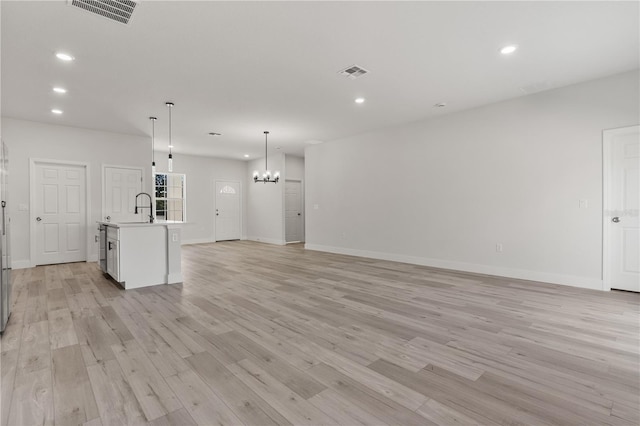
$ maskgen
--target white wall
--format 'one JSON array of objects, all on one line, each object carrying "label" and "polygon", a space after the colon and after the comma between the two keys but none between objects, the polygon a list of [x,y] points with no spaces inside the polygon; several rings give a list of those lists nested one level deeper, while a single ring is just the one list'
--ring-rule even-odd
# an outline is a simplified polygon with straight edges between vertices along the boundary
[{"label": "white wall", "polygon": [[289,155],[285,155],[285,173],[286,171],[285,179],[298,180],[304,180],[304,158],[296,156]]},{"label": "white wall", "polygon": [[247,238],[251,240],[275,244],[284,244],[284,193],[283,176],[286,176],[285,163],[285,154],[269,154],[268,163],[271,172],[280,171],[281,179],[279,183],[253,183],[253,170],[264,170],[264,158],[248,162],[246,171],[248,195],[247,219],[248,223]]},{"label": "white wall", "polygon": [[[90,176],[87,185],[91,197],[89,210],[90,224],[100,220],[102,204],[102,164],[141,167],[145,168],[144,187],[148,193],[151,187],[150,146],[149,138],[26,121],[2,117],[2,138],[9,148],[9,214],[11,218],[11,242],[13,268],[30,267],[30,210],[18,210],[21,204],[30,208],[29,158],[89,163]],[[88,228],[88,238],[91,242],[89,248],[89,260],[97,260],[97,245],[92,238],[98,233],[94,226]]]},{"label": "white wall", "polygon": [[[199,156],[195,156],[173,153],[173,173],[186,173],[187,224],[182,225],[182,244],[211,242],[215,241],[215,218],[214,214],[215,194],[215,180],[226,180],[240,182],[241,190],[242,239],[246,239],[247,231],[247,219],[246,215],[247,199],[246,161],[242,161]],[[155,156],[157,172],[167,172],[167,152],[156,152]]]},{"label": "white wall", "polygon": [[[602,211],[602,130],[639,124],[639,74],[635,71],[428,120],[307,147],[305,152],[306,230],[307,248],[409,262],[447,268],[601,289]],[[579,209],[580,199],[588,200],[589,208]],[[496,243],[503,244],[503,253],[496,253]]]}]

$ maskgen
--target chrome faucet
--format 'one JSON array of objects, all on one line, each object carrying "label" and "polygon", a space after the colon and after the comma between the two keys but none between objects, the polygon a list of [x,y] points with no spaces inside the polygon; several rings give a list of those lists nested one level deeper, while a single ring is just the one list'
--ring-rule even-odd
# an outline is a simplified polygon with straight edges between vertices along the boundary
[{"label": "chrome faucet", "polygon": [[[134,213],[138,215],[138,209],[148,208],[150,210],[149,217],[149,223],[153,223],[154,221],[152,203],[152,199],[150,195],[150,194],[142,192],[142,193],[137,194],[135,198],[135,209]],[[149,199],[149,206],[139,206],[138,203],[138,197],[142,195],[146,195]]]}]

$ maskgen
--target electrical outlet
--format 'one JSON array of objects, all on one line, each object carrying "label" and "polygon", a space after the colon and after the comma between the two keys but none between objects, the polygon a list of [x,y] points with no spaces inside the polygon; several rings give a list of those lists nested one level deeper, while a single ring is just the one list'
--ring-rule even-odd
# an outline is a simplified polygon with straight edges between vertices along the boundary
[{"label": "electrical outlet", "polygon": [[314,204],[313,207],[314,210],[318,210],[319,209],[319,205],[318,204]]},{"label": "electrical outlet", "polygon": [[503,244],[501,243],[496,243],[496,252],[500,253],[503,252]]},{"label": "electrical outlet", "polygon": [[178,234],[174,233],[173,235],[172,233],[172,240],[173,242],[177,242],[178,240]]},{"label": "electrical outlet", "polygon": [[587,209],[589,206],[588,199],[580,199],[579,202],[579,208],[583,209]]}]

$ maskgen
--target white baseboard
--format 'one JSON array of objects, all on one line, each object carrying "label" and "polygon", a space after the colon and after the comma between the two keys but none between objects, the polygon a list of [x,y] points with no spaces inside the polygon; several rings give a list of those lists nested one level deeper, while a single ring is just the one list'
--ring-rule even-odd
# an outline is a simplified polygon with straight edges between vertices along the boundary
[{"label": "white baseboard", "polygon": [[[27,259],[28,260],[12,260],[12,269],[23,269],[30,268],[32,267],[31,262],[31,261]],[[87,258],[86,262],[90,263],[94,262],[98,262],[98,255],[96,254],[92,254]]]},{"label": "white baseboard", "polygon": [[183,240],[181,241],[181,245],[196,244],[214,243],[215,241],[214,239],[208,238],[203,238],[199,239],[195,239]]},{"label": "white baseboard", "polygon": [[175,273],[173,274],[168,274],[167,277],[167,284],[171,284],[182,283],[183,281],[183,277],[181,273]]},{"label": "white baseboard", "polygon": [[305,244],[305,249],[376,259],[400,262],[451,270],[468,272],[502,277],[564,285],[596,290],[603,290],[603,281],[600,279],[535,271],[492,266],[412,256],[388,253],[312,244]]},{"label": "white baseboard", "polygon": [[23,269],[30,268],[31,266],[31,262],[28,258],[27,260],[12,260],[11,265],[13,270],[14,269]]},{"label": "white baseboard", "polygon": [[273,239],[258,237],[247,237],[247,240],[265,243],[277,245],[284,245],[286,244],[284,240]]}]

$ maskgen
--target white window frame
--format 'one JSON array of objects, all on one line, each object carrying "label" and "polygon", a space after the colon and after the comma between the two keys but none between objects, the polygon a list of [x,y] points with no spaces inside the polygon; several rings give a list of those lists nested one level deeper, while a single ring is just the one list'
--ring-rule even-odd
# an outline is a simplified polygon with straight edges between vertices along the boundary
[{"label": "white window frame", "polygon": [[[182,221],[175,221],[171,220],[170,222],[183,223],[187,221],[187,181],[186,174],[182,173],[156,172],[153,177],[153,184],[154,206],[154,210],[156,210],[156,220],[158,213],[156,208],[157,206],[157,200],[165,200],[166,203],[171,200],[182,200]],[[155,196],[157,191],[156,180],[156,175],[177,176],[182,176],[183,180],[182,179],[183,185],[182,198],[175,198],[161,197],[159,198]],[[164,221],[169,221],[165,215]],[[167,212],[170,210],[163,210]],[[168,195],[168,189],[167,192]]]}]

